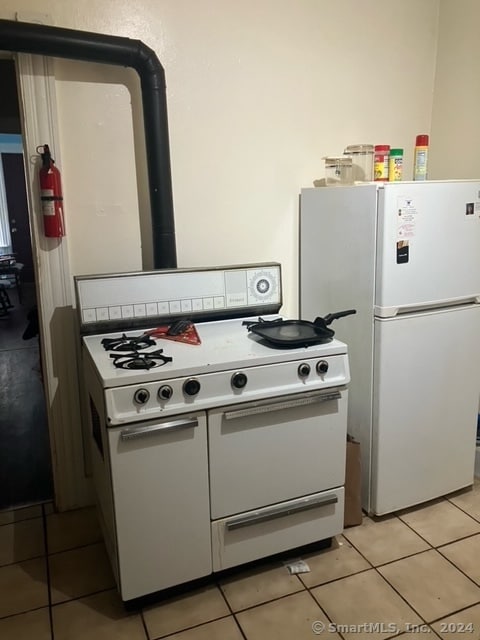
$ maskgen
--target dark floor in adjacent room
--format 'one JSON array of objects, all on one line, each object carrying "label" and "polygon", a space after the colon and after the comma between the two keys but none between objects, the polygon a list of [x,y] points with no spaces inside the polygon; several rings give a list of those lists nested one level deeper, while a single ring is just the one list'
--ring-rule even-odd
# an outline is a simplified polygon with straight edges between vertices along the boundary
[{"label": "dark floor in adjacent room", "polygon": [[42,385],[38,336],[26,340],[22,338],[29,322],[27,314],[35,306],[35,293],[34,284],[27,283],[22,286],[22,305],[18,300],[18,292],[14,288],[6,290],[13,306],[6,314],[0,315],[0,509],[52,500],[53,495],[50,452],[44,392]]}]

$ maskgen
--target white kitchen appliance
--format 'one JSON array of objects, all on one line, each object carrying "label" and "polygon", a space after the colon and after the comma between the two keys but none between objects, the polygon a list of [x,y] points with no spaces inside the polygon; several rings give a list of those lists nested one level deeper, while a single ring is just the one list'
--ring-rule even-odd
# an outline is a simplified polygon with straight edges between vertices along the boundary
[{"label": "white kitchen appliance", "polygon": [[[334,339],[306,347],[274,348],[249,332],[245,320],[275,317],[281,306],[281,272],[278,263],[208,269],[183,269],[75,278],[78,311],[82,335],[82,355],[92,446],[92,467],[104,537],[123,601],[129,601],[221,570],[334,536],[343,530],[347,388],[349,369],[346,345]],[[201,344],[154,337],[153,342],[144,327],[157,328],[180,319],[192,320]],[[127,351],[105,350],[119,346]]]},{"label": "white kitchen appliance", "polygon": [[363,507],[372,514],[384,514],[438,497],[474,483],[475,436],[480,385],[480,181],[467,181],[376,183],[337,188],[303,189],[301,195],[300,232],[300,316],[307,317],[320,308],[351,306],[357,308],[357,315],[343,320],[337,331],[338,337],[348,343],[352,377],[349,393],[348,431],[361,442],[363,477]]}]

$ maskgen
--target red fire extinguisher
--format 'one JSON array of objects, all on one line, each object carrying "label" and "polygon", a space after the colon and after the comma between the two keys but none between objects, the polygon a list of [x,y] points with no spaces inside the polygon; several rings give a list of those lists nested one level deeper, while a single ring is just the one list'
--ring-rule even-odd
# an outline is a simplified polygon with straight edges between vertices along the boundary
[{"label": "red fire extinguisher", "polygon": [[60,173],[55,165],[50,153],[49,146],[47,144],[37,147],[37,152],[40,153],[42,160],[42,166],[39,173],[42,211],[44,224],[44,232],[46,237],[50,237],[59,238],[65,235],[65,230],[63,210],[63,199]]}]

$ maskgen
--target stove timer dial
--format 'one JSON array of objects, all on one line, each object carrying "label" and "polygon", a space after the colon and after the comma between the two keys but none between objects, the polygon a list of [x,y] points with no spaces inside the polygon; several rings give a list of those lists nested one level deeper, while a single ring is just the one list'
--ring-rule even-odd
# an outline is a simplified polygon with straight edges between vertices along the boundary
[{"label": "stove timer dial", "polygon": [[266,270],[255,271],[250,280],[248,286],[248,293],[250,299],[259,301],[263,303],[276,300],[278,293],[278,285],[276,279],[275,272],[270,270],[264,269]]}]

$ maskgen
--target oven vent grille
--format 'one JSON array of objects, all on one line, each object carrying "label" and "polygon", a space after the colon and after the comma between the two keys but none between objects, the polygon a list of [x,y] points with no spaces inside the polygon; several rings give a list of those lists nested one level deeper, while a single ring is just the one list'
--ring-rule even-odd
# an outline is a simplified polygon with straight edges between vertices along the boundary
[{"label": "oven vent grille", "polygon": [[92,436],[96,444],[102,459],[104,459],[104,451],[102,438],[101,433],[101,424],[100,417],[93,400],[90,395],[90,409],[92,432]]}]

